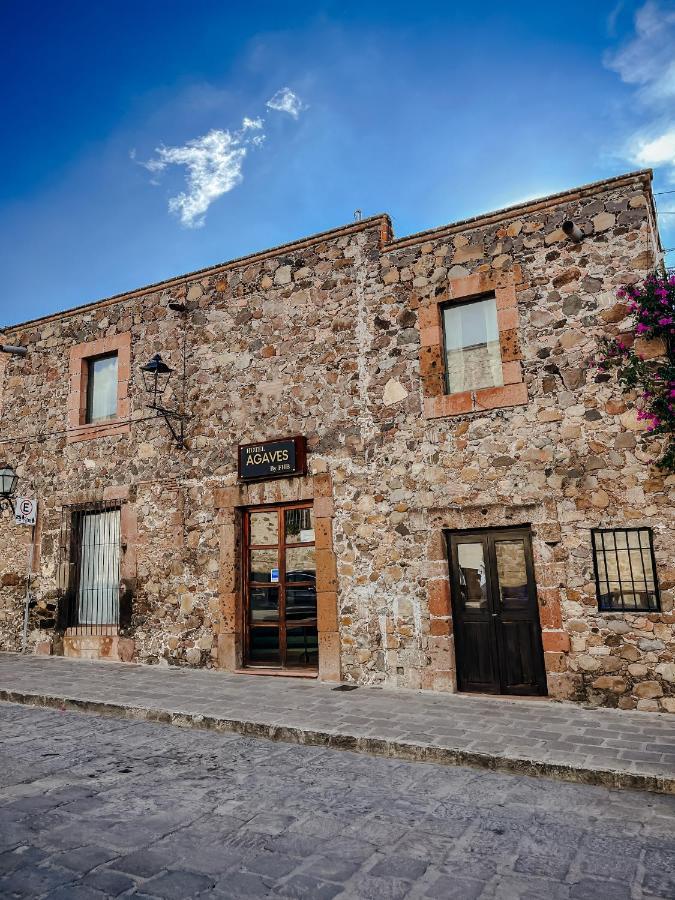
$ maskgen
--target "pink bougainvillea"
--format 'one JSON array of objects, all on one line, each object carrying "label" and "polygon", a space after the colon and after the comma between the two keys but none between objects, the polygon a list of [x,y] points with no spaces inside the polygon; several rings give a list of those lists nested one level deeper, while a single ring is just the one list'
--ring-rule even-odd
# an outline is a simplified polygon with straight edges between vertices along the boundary
[{"label": "pink bougainvillea", "polygon": [[650,438],[663,435],[667,437],[657,465],[669,473],[675,471],[675,276],[655,273],[648,276],[641,285],[632,285],[619,288],[616,296],[625,303],[635,322],[634,333],[642,338],[663,340],[666,355],[653,359],[645,360],[629,341],[618,338],[603,340],[594,365],[603,372],[616,368],[619,382],[624,391],[638,391],[638,419],[647,423],[646,436]]}]

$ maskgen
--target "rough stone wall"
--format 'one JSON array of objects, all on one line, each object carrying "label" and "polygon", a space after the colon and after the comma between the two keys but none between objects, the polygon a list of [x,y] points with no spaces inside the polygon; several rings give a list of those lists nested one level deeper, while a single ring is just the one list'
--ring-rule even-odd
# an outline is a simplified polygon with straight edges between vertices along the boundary
[{"label": "rough stone wall", "polygon": [[[299,433],[308,436],[310,474],[364,467],[365,444],[361,435],[365,403],[361,377],[366,318],[367,267],[377,272],[381,228],[386,221],[381,218],[338,233],[331,239],[302,243],[290,256],[278,254],[171,285],[26,326],[12,333],[13,339],[32,348],[27,359],[7,358],[2,439],[21,477],[21,491],[41,498],[41,564],[33,585],[40,605],[31,618],[31,644],[45,637],[39,622],[53,626],[63,506],[119,496],[135,512],[136,534],[129,542],[122,533],[124,560],[133,554],[133,616],[131,630],[140,660],[191,665],[216,664],[220,613],[219,578],[220,539],[213,490],[236,482],[236,446],[241,442]],[[69,401],[69,354],[72,346],[131,332],[130,433],[115,437],[106,425],[94,439],[68,442],[66,414]],[[0,524],[2,596],[0,600],[0,647],[18,648],[25,583],[26,530],[13,526],[6,510]],[[139,369],[157,351],[176,370],[164,401],[170,407],[181,401],[184,339],[189,451],[178,451],[163,423],[148,410]],[[170,309],[168,303],[187,303],[186,317]]]},{"label": "rough stone wall", "polygon": [[[648,194],[637,180],[492,224],[451,230],[391,246],[382,259],[383,296],[376,324],[381,330],[379,368],[370,390],[381,395],[392,377],[408,391],[408,400],[379,410],[389,436],[388,457],[402,463],[383,474],[382,501],[373,505],[385,516],[379,527],[393,541],[383,554],[378,596],[385,597],[401,585],[401,574],[390,560],[404,560],[405,571],[430,539],[426,578],[446,578],[447,564],[439,529],[532,523],[536,573],[550,694],[628,708],[675,710],[675,616],[673,612],[673,482],[649,463],[657,451],[639,443],[641,427],[629,398],[622,397],[613,378],[608,380],[588,366],[601,336],[627,330],[626,308],[615,300],[616,287],[642,278],[656,263]],[[419,419],[417,372],[400,354],[400,317],[416,310],[453,280],[479,272],[512,270],[517,264],[523,273],[518,287],[519,331],[529,401],[527,405],[424,422]],[[660,614],[598,614],[591,550],[591,527],[653,527],[662,609]],[[422,633],[418,658],[403,650],[404,665],[414,665],[441,633],[441,618],[434,636],[423,596],[418,592],[400,623],[400,606],[383,607],[383,633],[415,632],[415,613],[422,615]],[[565,239],[560,224],[571,217],[588,236],[578,245]],[[376,541],[360,555],[363,573],[382,545]],[[644,355],[661,349],[642,344]],[[422,685],[434,683],[420,671]],[[435,519],[438,531],[428,534]]]},{"label": "rough stone wall", "polygon": [[[617,285],[639,279],[656,264],[646,176],[638,176],[509,213],[382,245],[387,220],[378,218],[330,235],[19,329],[11,339],[32,348],[27,359],[6,361],[2,434],[23,480],[44,500],[40,565],[35,587],[41,603],[54,602],[61,506],[123,485],[137,517],[137,536],[124,553],[134,553],[134,614],[131,627],[140,660],[187,665],[215,665],[219,608],[219,532],[213,491],[236,482],[236,444],[294,434],[307,435],[310,473],[329,472],[334,490],[333,540],[339,575],[339,621],[343,676],[362,682],[441,689],[454,688],[453,625],[447,611],[447,569],[441,529],[531,523],[550,693],[596,703],[675,711],[675,617],[673,613],[672,496],[639,440],[640,423],[613,381],[600,380],[587,364],[600,336],[623,330],[626,310],[614,299]],[[418,311],[450,281],[478,272],[504,273],[517,270],[519,330],[528,405],[431,420],[423,418]],[[130,434],[68,444],[64,430],[68,393],[68,356],[71,345],[131,331]],[[642,525],[653,527],[663,612],[649,615],[597,614],[589,528]],[[163,424],[149,417],[138,368],[158,351],[177,370],[167,404],[180,400],[183,340],[186,344],[188,451],[175,449]],[[18,646],[25,548],[4,512],[0,526],[0,646]],[[578,245],[565,240],[560,225],[572,217],[588,236]],[[186,317],[169,309],[169,302],[186,302]],[[34,613],[30,641],[41,637]]]}]

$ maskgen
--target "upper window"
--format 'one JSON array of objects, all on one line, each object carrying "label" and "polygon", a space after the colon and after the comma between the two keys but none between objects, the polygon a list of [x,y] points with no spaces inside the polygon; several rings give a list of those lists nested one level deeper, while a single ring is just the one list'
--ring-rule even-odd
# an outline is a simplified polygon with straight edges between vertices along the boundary
[{"label": "upper window", "polygon": [[85,422],[89,424],[114,419],[117,415],[118,387],[118,353],[113,353],[87,360],[87,397]]},{"label": "upper window", "polygon": [[592,529],[592,536],[598,605],[600,611],[639,612],[659,611],[660,607],[651,529],[639,528],[635,529]]},{"label": "upper window", "polygon": [[495,297],[486,297],[466,303],[446,305],[442,311],[445,359],[446,389],[448,394],[504,385],[496,303]]}]

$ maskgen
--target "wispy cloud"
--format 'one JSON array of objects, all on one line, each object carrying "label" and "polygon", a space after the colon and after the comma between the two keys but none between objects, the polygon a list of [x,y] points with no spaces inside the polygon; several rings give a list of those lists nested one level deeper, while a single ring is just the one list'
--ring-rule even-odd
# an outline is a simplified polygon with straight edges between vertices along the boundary
[{"label": "wispy cloud", "polygon": [[273,110],[287,113],[297,120],[299,115],[306,107],[297,95],[289,87],[284,87],[279,90],[267,101],[266,106]]},{"label": "wispy cloud", "polygon": [[238,132],[215,129],[178,147],[159,147],[156,151],[156,157],[143,164],[147,170],[155,174],[162,172],[170,165],[184,165],[187,169],[187,190],[169,199],[169,210],[177,215],[184,227],[195,228],[203,226],[206,212],[213,201],[230,191],[242,181],[242,165],[247,152],[245,134],[246,128]]},{"label": "wispy cloud", "polygon": [[[151,185],[159,184],[158,176],[170,166],[185,166],[187,170],[186,179],[187,189],[169,200],[169,211],[178,216],[182,225],[189,228],[199,228],[205,224],[205,216],[211,204],[217,199],[230,191],[243,181],[243,166],[249,147],[261,147],[267,138],[264,132],[265,119],[261,117],[244,117],[240,129],[233,131],[216,128],[201,136],[188,141],[184,145],[172,147],[161,146],[155,149],[156,156],[139,164],[152,174]],[[282,88],[265,104],[271,109],[286,112],[296,119],[305,107],[300,98],[288,88]],[[132,160],[136,160],[136,150],[132,149],[129,155]]]},{"label": "wispy cloud", "polygon": [[617,50],[605,56],[605,65],[618,73],[624,82],[635,86],[634,102],[644,121],[642,125],[630,135],[624,153],[633,163],[643,166],[665,166],[671,180],[675,181],[675,5],[649,0],[635,13],[633,37]]}]

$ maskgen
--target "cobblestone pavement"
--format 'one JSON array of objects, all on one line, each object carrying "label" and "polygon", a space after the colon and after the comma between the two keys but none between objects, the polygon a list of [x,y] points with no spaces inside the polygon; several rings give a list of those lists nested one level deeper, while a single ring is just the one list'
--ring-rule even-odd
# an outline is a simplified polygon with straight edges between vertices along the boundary
[{"label": "cobblestone pavement", "polygon": [[319,747],[302,747],[259,739],[0,703],[0,897],[58,897],[67,900],[121,896],[180,898],[198,896],[240,898],[414,898],[586,900],[675,897],[675,801],[673,797],[455,767],[380,758]]},{"label": "cobblestone pavement", "polygon": [[81,704],[106,704],[109,712],[123,713],[131,707],[139,718],[153,710],[186,724],[206,716],[225,728],[305,742],[339,745],[394,756],[487,765],[510,770],[548,773],[592,783],[645,787],[675,794],[675,715],[604,709],[586,709],[577,705],[544,701],[454,695],[363,687],[351,692],[337,692],[329,685],[312,680],[243,675],[172,667],[146,666],[0,653],[0,699],[45,702],[45,698],[74,698]]}]

